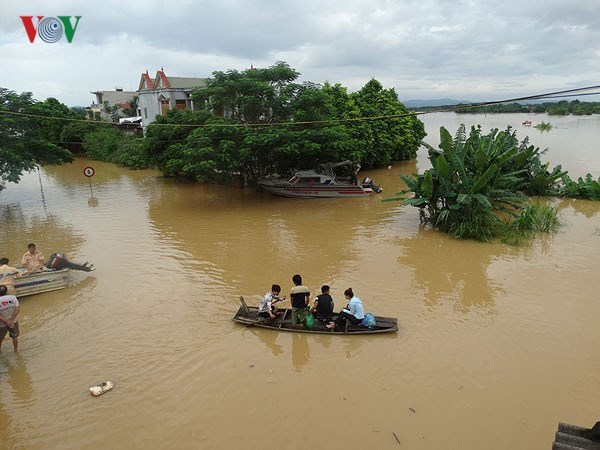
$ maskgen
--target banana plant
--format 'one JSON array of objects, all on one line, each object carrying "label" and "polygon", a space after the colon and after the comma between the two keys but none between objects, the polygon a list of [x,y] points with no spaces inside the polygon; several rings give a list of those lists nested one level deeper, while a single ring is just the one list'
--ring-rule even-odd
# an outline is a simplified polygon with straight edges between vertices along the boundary
[{"label": "banana plant", "polygon": [[472,127],[468,136],[465,127],[461,124],[454,137],[443,127],[440,128],[440,140],[439,149],[423,143],[428,152],[431,168],[420,174],[401,177],[408,187],[401,195],[412,194],[409,198],[403,197],[404,203],[421,208],[421,218],[434,226],[457,236],[486,240],[496,235],[503,216],[510,215],[517,217],[526,200],[525,193],[549,192],[563,174],[559,166],[552,171],[548,171],[548,165],[541,165],[539,149],[529,144],[527,139],[520,143],[510,127],[503,131],[494,129],[484,136],[480,127]]}]

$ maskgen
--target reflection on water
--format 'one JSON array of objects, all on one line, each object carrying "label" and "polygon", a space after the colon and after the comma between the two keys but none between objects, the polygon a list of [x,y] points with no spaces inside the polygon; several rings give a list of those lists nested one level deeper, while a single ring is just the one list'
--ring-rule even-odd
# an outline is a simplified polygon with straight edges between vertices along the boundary
[{"label": "reflection on water", "polygon": [[279,334],[275,332],[267,330],[253,329],[249,329],[250,333],[251,332],[270,349],[273,355],[276,356],[284,352],[283,347],[277,343],[277,339]]},{"label": "reflection on water", "polygon": [[309,347],[308,338],[305,333],[291,333],[292,347],[292,362],[295,372],[301,372],[303,367],[309,362],[310,356],[310,351]]},{"label": "reflection on water", "polygon": [[27,448],[23,441],[24,435],[23,431],[34,425],[28,418],[23,419],[13,414],[15,409],[30,408],[35,401],[32,381],[29,374],[25,357],[19,353],[12,353],[12,345],[3,345],[4,349],[0,356],[0,422],[4,431],[0,432],[2,447],[8,449],[16,449]]},{"label": "reflection on water", "polygon": [[597,216],[600,216],[600,212],[597,207],[597,202],[590,201],[578,199],[561,199],[560,203],[558,204],[559,210],[567,209],[571,209],[577,213],[585,216],[586,218],[591,219]]},{"label": "reflection on water", "polygon": [[[487,270],[493,257],[498,253],[499,244],[487,244],[476,242],[462,242],[435,231],[421,228],[416,236],[400,240],[403,250],[402,254],[398,258],[399,262],[413,269],[413,281],[418,289],[424,291],[424,297],[428,307],[434,307],[440,303],[451,302],[458,311],[469,312],[474,305],[488,312],[495,313],[495,295],[502,293],[502,288],[498,286],[491,286],[487,274]],[[465,258],[465,253],[471,254],[470,258]]]},{"label": "reflection on water", "polygon": [[9,204],[0,204],[0,227],[3,237],[2,241],[4,249],[12,264],[20,264],[22,255],[27,251],[27,243],[34,242],[47,258],[53,252],[65,253],[69,255],[81,246],[83,238],[71,225],[64,223],[58,215],[44,213],[40,214],[38,210],[30,211],[25,211],[19,203],[11,203]]},{"label": "reflection on water", "polygon": [[32,393],[32,381],[27,369],[27,365],[24,356],[19,353],[5,356],[3,361],[6,365],[8,369],[5,380],[10,390],[12,390],[13,400],[17,402],[18,405],[28,407],[33,403]]},{"label": "reflection on water", "polygon": [[[600,251],[600,202],[556,199],[564,225],[556,235],[538,238],[522,247],[459,241],[435,232],[420,229],[417,209],[379,201],[405,188],[398,175],[422,170],[423,153],[416,162],[394,164],[392,168],[365,173],[384,188],[384,194],[366,199],[296,200],[279,198],[252,190],[161,179],[156,171],[132,171],[81,159],[71,165],[45,168],[0,192],[0,252],[17,262],[31,240],[47,254],[60,250],[76,261],[88,260],[96,266],[95,273],[73,273],[73,283],[66,289],[23,299],[21,313],[20,364],[10,353],[0,355],[0,424],[0,441],[10,448],[42,449],[57,448],[103,449],[108,438],[115,448],[159,448],[163,442],[176,449],[249,447],[265,449],[321,447],[333,428],[357,430],[356,436],[338,436],[335,444],[351,450],[367,446],[388,448],[395,430],[405,447],[418,450],[435,448],[488,449],[540,448],[552,439],[557,421],[590,424],[600,401],[600,355],[589,351],[600,338],[597,270]],[[272,283],[279,283],[288,297],[293,273],[301,273],[314,298],[323,283],[329,284],[338,308],[343,305],[343,290],[351,286],[370,312],[399,318],[400,333],[387,336],[353,337],[294,334],[248,328],[230,321],[242,294],[254,305]],[[329,420],[310,424],[313,431],[296,440],[287,426],[274,426],[267,441],[259,417],[278,417],[282,423],[303,423],[317,411]],[[564,147],[562,156],[581,172],[594,165],[577,166],[588,157],[587,146]],[[88,387],[109,378],[118,386],[100,398],[90,398]],[[94,166],[93,191],[98,203],[91,207],[88,181],[81,171],[88,165]],[[449,115],[433,117],[439,122],[455,120]],[[429,137],[436,132],[425,118]],[[554,156],[560,156],[560,146],[552,145]],[[579,128],[595,129],[587,121]]]}]

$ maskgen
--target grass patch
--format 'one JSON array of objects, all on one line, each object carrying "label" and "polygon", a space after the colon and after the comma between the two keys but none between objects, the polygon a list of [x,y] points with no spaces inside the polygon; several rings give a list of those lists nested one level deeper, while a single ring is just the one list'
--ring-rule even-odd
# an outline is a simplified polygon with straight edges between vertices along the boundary
[{"label": "grass patch", "polygon": [[549,234],[557,231],[561,225],[558,213],[558,208],[538,203],[529,203],[519,216],[513,222],[507,222],[502,234],[502,241],[512,245],[521,245],[523,241],[531,239],[537,233],[544,233]]}]

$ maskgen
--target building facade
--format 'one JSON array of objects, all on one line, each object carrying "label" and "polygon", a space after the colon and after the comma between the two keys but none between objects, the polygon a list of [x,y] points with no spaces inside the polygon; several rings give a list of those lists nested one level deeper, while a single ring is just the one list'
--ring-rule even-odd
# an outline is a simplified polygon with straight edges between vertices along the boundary
[{"label": "building facade", "polygon": [[120,118],[127,117],[124,110],[132,108],[134,101],[134,97],[138,94],[133,91],[125,91],[119,87],[112,91],[96,91],[91,93],[95,95],[96,99],[87,110],[88,120],[100,119],[109,122],[118,123]]},{"label": "building facade", "polygon": [[156,74],[154,78],[150,77],[147,71],[141,75],[137,93],[138,99],[138,114],[141,118],[144,130],[150,124],[155,121],[155,118],[160,115],[166,115],[167,111],[174,109],[187,110],[185,109],[195,110],[191,94],[196,89],[206,87],[206,78],[200,78],[168,77],[161,68]]}]

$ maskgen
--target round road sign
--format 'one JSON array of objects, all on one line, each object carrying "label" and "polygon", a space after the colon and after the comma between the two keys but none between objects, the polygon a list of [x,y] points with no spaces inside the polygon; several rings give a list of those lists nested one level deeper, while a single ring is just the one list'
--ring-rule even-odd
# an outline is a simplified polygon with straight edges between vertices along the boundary
[{"label": "round road sign", "polygon": [[93,177],[95,173],[95,172],[94,168],[90,166],[86,166],[83,170],[83,174],[87,177]]}]

